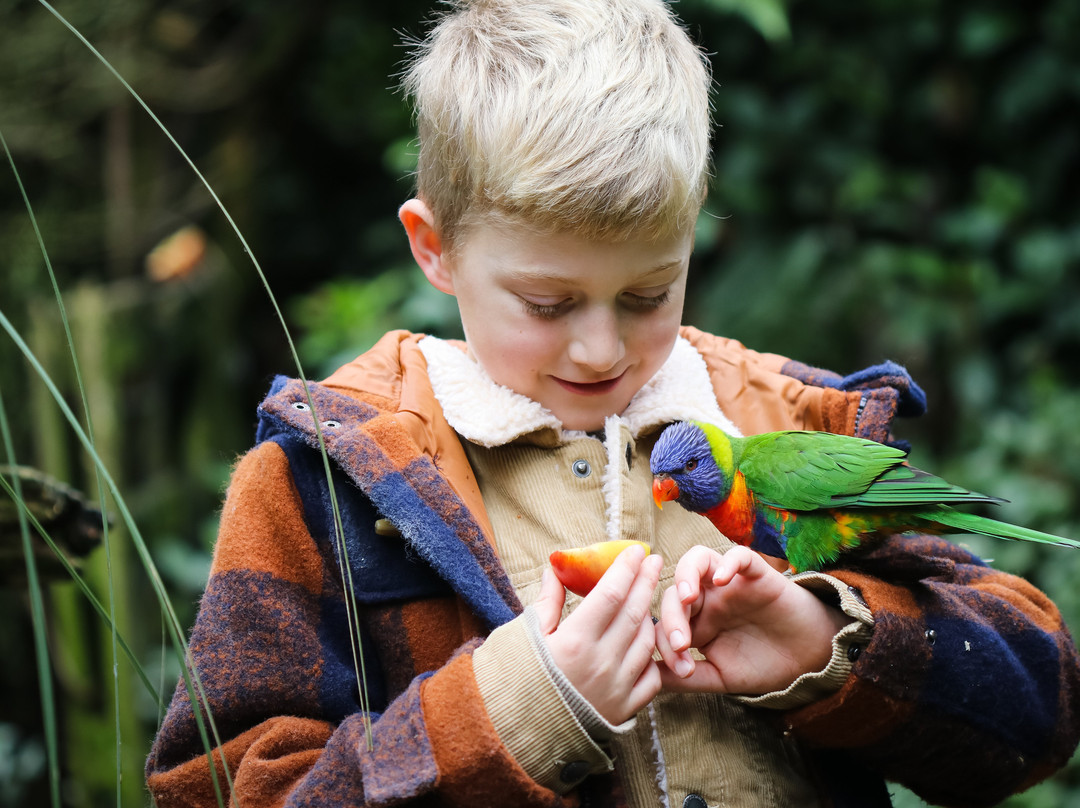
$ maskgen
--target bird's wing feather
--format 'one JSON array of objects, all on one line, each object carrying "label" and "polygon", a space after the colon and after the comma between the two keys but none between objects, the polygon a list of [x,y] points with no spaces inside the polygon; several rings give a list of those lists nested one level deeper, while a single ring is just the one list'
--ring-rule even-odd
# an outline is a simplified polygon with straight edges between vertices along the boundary
[{"label": "bird's wing feather", "polygon": [[929,505],[952,505],[966,503],[1001,503],[1002,499],[969,490],[929,473],[908,465],[898,465],[886,472],[863,493],[849,499],[839,500],[833,504],[844,507],[917,507]]},{"label": "bird's wing feather", "polygon": [[805,510],[837,506],[863,494],[877,478],[902,462],[906,454],[901,450],[868,440],[824,432],[787,431],[766,434],[747,438],[738,465],[759,502],[786,509]]},{"label": "bird's wing feather", "polygon": [[902,450],[869,440],[824,432],[788,431],[755,436],[746,440],[739,466],[759,503],[792,510],[811,510],[822,508],[918,507],[933,504],[952,504],[970,502],[997,502],[1001,500],[970,491],[903,463],[906,456]]}]

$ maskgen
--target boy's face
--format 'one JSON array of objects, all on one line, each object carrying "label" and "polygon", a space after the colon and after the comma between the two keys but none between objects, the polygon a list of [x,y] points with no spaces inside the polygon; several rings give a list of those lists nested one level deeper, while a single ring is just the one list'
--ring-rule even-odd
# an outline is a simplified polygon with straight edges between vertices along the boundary
[{"label": "boy's face", "polygon": [[405,208],[401,214],[420,264],[436,287],[456,296],[469,348],[493,380],[546,406],[568,429],[593,430],[601,427],[606,416],[623,412],[635,393],[656,373],[671,352],[681,322],[688,263],[692,248],[692,231],[656,241],[593,242],[572,234],[542,234],[524,227],[504,224],[478,224],[464,233],[452,255],[438,251],[434,274],[421,259]]}]

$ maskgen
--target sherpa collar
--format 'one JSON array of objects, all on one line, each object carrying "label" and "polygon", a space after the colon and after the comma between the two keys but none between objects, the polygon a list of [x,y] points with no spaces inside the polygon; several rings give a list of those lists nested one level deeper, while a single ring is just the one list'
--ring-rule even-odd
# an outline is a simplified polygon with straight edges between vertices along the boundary
[{"label": "sherpa collar", "polygon": [[[451,343],[429,336],[418,343],[425,357],[433,391],[450,426],[465,439],[486,447],[502,446],[522,436],[545,430],[553,431],[561,443],[582,437],[584,432],[565,430],[557,417],[539,403],[495,382],[474,358]],[[635,395],[623,413],[609,417],[607,427],[614,421],[625,424],[635,439],[649,428],[674,421],[691,419],[714,423],[732,435],[740,435],[738,428],[724,415],[718,404],[704,359],[686,339],[680,336],[663,366]]]}]

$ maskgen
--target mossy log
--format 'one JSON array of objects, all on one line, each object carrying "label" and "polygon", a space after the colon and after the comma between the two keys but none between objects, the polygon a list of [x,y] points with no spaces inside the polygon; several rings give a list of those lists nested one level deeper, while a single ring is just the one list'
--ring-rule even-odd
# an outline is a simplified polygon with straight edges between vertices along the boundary
[{"label": "mossy log", "polygon": [[[72,487],[34,468],[23,466],[0,466],[0,474],[14,487],[13,480],[17,476],[23,502],[71,564],[76,567],[101,544],[104,524],[102,510],[88,505],[83,494]],[[14,585],[25,580],[26,570],[19,512],[21,508],[10,496],[0,496],[0,585]],[[43,581],[67,579],[68,575],[53,549],[45,542],[32,525],[27,524],[39,575]]]}]

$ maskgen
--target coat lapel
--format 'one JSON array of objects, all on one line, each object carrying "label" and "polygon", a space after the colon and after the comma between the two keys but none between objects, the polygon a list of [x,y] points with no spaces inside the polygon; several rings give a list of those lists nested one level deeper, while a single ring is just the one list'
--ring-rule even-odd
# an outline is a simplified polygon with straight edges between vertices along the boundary
[{"label": "coat lapel", "polygon": [[[402,534],[403,540],[463,598],[491,629],[511,619],[523,609],[507,575],[475,519],[429,457],[421,452],[392,414],[309,382],[310,403],[301,380],[291,379],[276,382],[270,396],[261,405],[260,412],[278,419],[317,450],[319,445],[314,423],[318,420],[328,455],[369,498],[374,506]],[[352,564],[363,564],[363,559],[350,559]]]}]

